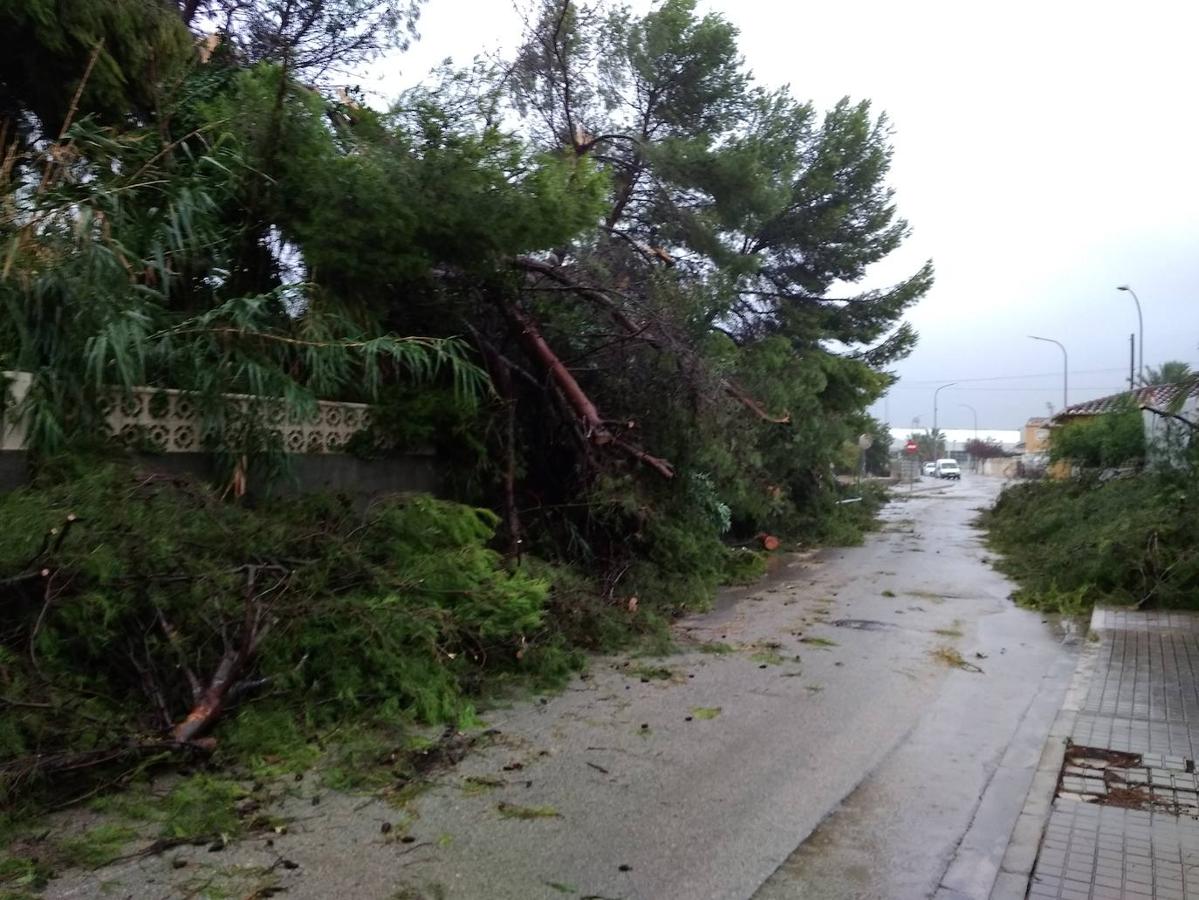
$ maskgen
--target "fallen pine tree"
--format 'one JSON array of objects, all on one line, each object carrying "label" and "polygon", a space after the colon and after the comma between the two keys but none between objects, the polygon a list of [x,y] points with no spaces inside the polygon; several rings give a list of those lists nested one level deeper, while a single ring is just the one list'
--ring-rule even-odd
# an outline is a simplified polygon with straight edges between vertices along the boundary
[{"label": "fallen pine tree", "polygon": [[457,721],[470,715],[469,692],[485,670],[505,670],[556,679],[569,671],[574,659],[544,620],[550,584],[543,571],[509,564],[488,546],[497,520],[490,512],[425,496],[396,497],[358,513],[349,503],[323,496],[251,510],[219,499],[209,488],[186,480],[147,475],[118,464],[90,471],[63,471],[0,499],[0,600],[5,610],[0,661],[0,792],[7,796],[54,779],[57,794],[92,781],[95,773],[146,755],[207,753],[215,747],[214,728],[231,707],[255,697],[285,704],[300,718],[314,723],[370,710],[427,721]]},{"label": "fallen pine tree", "polygon": [[[57,806],[115,784],[147,760],[192,761],[221,749],[221,726],[237,708],[261,703],[263,721],[289,720],[310,734],[348,723],[469,723],[479,693],[513,678],[542,686],[559,683],[582,662],[581,651],[611,648],[638,633],[660,634],[664,618],[675,610],[673,593],[652,588],[670,583],[675,551],[667,538],[627,581],[643,593],[639,601],[590,582],[585,576],[526,557],[519,562],[492,549],[498,517],[489,511],[421,495],[399,495],[360,509],[332,495],[282,500],[249,509],[190,479],[143,473],[123,462],[72,459],[46,464],[34,484],[0,497],[0,603],[5,611],[0,640],[0,796],[7,801],[37,794]],[[702,584],[760,573],[761,558],[746,550],[715,555]]]}]

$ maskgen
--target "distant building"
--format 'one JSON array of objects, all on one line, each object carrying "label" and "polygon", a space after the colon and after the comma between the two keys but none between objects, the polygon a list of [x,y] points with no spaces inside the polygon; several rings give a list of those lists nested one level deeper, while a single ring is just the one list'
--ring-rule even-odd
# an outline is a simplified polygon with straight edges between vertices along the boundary
[{"label": "distant building", "polygon": [[1023,447],[1017,448],[1028,454],[1039,454],[1047,452],[1049,444],[1051,420],[1044,417],[1033,417],[1027,420],[1023,430],[1024,434]]}]

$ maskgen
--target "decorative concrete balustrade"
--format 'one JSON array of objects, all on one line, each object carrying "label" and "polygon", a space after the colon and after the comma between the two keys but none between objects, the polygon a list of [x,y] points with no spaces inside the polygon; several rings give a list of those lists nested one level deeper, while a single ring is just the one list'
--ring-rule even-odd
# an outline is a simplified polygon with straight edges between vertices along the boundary
[{"label": "decorative concrete balustrade", "polygon": [[[110,434],[128,445],[164,453],[203,453],[201,418],[195,394],[180,390],[138,387],[126,395],[114,390],[105,414]],[[289,417],[282,402],[241,395],[226,395],[234,408],[255,418],[257,425],[277,431],[281,436],[284,451],[297,454],[324,454],[341,452],[352,437],[370,425],[370,407],[365,404],[327,401],[319,401],[315,413],[309,418],[299,421]],[[6,411],[0,419],[0,450],[26,450],[26,427]],[[3,377],[8,384],[8,402],[1,408],[9,412],[24,399],[30,388],[32,376],[24,372],[4,372]]]}]

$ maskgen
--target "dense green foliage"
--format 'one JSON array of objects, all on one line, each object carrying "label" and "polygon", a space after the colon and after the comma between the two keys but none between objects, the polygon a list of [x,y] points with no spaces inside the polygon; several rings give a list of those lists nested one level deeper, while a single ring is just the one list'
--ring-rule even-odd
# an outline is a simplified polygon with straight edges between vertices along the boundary
[{"label": "dense green foliage", "polygon": [[[56,470],[39,483],[0,497],[0,568],[23,574],[35,558],[34,575],[0,587],[8,611],[0,659],[5,708],[0,729],[0,759],[119,746],[128,734],[152,734],[181,719],[194,702],[184,668],[206,685],[229,646],[243,639],[249,595],[264,634],[253,670],[270,683],[268,693],[308,726],[352,716],[451,722],[470,716],[470,699],[483,672],[527,672],[550,678],[564,676],[572,662],[559,629],[546,618],[550,571],[506,564],[488,545],[496,520],[488,511],[418,496],[377,503],[361,512],[344,501],[321,497],[251,510],[222,502],[204,485],[140,474],[111,464],[90,471]],[[62,526],[70,512],[79,517],[61,543],[38,556],[43,534]],[[18,766],[5,779],[31,775]]]},{"label": "dense green foliage", "polygon": [[[39,136],[30,132],[30,124],[40,123],[41,136],[56,137],[66,124],[74,96],[79,92],[80,108],[107,121],[117,121],[130,114],[147,115],[157,106],[161,84],[174,81],[186,70],[192,55],[192,37],[170,4],[135,0],[85,0],[66,4],[45,0],[0,0],[0,31],[5,35],[6,49],[0,56],[0,120],[13,129],[6,136],[11,140],[15,134],[24,139]],[[84,77],[93,53],[95,57],[85,82]]]},{"label": "dense green foliage", "polygon": [[1013,485],[1005,490],[994,508],[983,516],[993,546],[1003,554],[997,564],[1020,584],[1016,599],[1034,607],[1051,610],[1077,611],[1098,602],[1120,604],[1143,603],[1149,606],[1195,608],[1199,594],[1199,548],[1194,537],[1199,533],[1199,477],[1193,472],[1154,472],[1103,481],[1090,477],[1062,480],[1049,480]]},{"label": "dense green foliage", "polygon": [[1101,415],[1081,419],[1053,429],[1050,447],[1050,459],[1055,462],[1062,461],[1084,468],[1111,468],[1140,462],[1144,459],[1146,450],[1142,412],[1134,405],[1130,404],[1123,408]]}]

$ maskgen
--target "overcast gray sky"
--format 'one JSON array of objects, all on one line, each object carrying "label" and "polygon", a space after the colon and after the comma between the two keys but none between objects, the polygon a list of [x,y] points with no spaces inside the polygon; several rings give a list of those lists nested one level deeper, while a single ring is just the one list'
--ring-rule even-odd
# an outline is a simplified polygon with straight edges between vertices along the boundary
[{"label": "overcast gray sky", "polygon": [[[938,383],[960,381],[940,394],[940,426],[970,427],[972,405],[983,428],[1012,428],[1062,402],[1061,351],[1026,337],[1029,333],[1059,339],[1070,351],[1070,403],[1115,392],[1127,383],[1128,335],[1137,328],[1135,304],[1115,285],[1131,283],[1144,307],[1146,365],[1179,358],[1199,367],[1199,121],[1197,113],[1199,3],[1151,0],[1134,3],[1013,0],[1002,5],[943,0],[841,0],[823,3],[701,0],[701,10],[719,11],[741,29],[741,51],[761,84],[790,84],[795,95],[827,108],[842,96],[871,99],[893,121],[895,154],[891,179],[901,213],[914,228],[908,243],[872,273],[870,284],[896,280],[931,256],[937,268],[937,285],[909,317],[922,336],[914,354],[896,367],[902,379],[874,412],[897,426],[931,425],[933,390]],[[520,35],[520,17],[507,0],[428,0],[421,22],[422,40],[410,50],[377,63],[364,87],[388,99],[446,56],[465,63],[477,53],[512,47]]]}]

